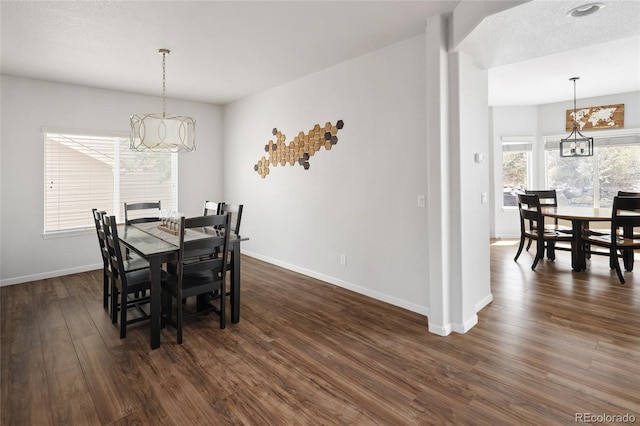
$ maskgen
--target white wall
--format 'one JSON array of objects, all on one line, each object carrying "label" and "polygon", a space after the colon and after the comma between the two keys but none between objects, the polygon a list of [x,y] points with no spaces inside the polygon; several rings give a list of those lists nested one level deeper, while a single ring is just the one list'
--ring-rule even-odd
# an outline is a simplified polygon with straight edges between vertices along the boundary
[{"label": "white wall", "polygon": [[[428,306],[426,209],[417,207],[417,196],[427,192],[426,152],[425,38],[420,36],[374,52],[294,82],[225,106],[224,117],[225,161],[225,198],[227,202],[244,203],[242,234],[251,237],[242,250],[254,256],[426,315]],[[263,180],[252,168],[264,153],[264,145],[273,138],[271,132],[275,126],[286,134],[288,142],[300,131],[306,132],[316,124],[333,123],[341,118],[345,124],[338,134],[339,141],[330,152],[323,150],[311,158],[309,171],[297,166],[271,167],[271,173]],[[340,254],[347,254],[347,266],[339,265]]]},{"label": "white wall", "polygon": [[[494,205],[494,214],[492,219],[494,230],[493,237],[502,238],[511,238],[518,237],[520,233],[517,208],[502,208],[502,175],[501,171],[502,157],[501,137],[506,136],[534,136],[533,164],[534,186],[541,188],[545,187],[544,137],[554,135],[564,135],[569,133],[565,129],[565,110],[573,108],[573,100],[563,102],[533,106],[515,107],[492,107],[493,147],[492,161],[493,179],[492,198]],[[583,107],[616,104],[625,104],[624,129],[640,129],[640,92],[631,92],[591,98],[579,99],[577,103],[578,108]],[[597,137],[598,129],[588,133]]]},{"label": "white wall", "polygon": [[[94,230],[83,234],[71,237],[43,239],[44,160],[42,127],[77,130],[129,132],[129,115],[138,112],[157,112],[162,107],[161,98],[48,82],[1,76],[0,85],[1,119],[0,161],[1,167],[0,242],[0,286],[87,270],[101,268],[101,260]],[[204,199],[222,199],[222,108],[218,106],[168,99],[167,111],[195,117],[197,124],[197,151],[179,155],[179,208],[190,216],[201,213]]]},{"label": "white wall", "polygon": [[[451,217],[451,320],[453,331],[464,333],[476,324],[478,320],[476,313],[492,300],[490,284],[489,253],[490,192],[489,181],[489,162],[488,95],[487,72],[475,67],[471,58],[463,53],[451,53],[449,64],[450,68],[451,134],[451,171],[450,175],[451,197],[450,213]],[[476,162],[476,154],[484,157]]]},{"label": "white wall", "polygon": [[[503,197],[502,190],[503,186],[502,165],[502,137],[529,136],[534,137],[534,152],[544,151],[536,146],[542,142],[537,133],[538,122],[537,118],[538,110],[537,106],[515,106],[513,107],[492,107],[493,130],[492,141],[493,148],[491,157],[492,163],[491,171],[493,175],[492,199],[494,216],[492,221],[493,225],[492,236],[503,237],[501,238],[519,237],[520,233],[518,210],[512,207],[503,207]],[[538,157],[532,155],[533,169],[537,170],[536,165],[539,161]],[[544,182],[536,182],[535,188],[543,188]]]}]

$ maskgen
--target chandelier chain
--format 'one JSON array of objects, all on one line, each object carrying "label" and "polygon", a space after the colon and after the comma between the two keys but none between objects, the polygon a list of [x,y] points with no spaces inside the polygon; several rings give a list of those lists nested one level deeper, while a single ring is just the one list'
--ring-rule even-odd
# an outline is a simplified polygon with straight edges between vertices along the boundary
[{"label": "chandelier chain", "polygon": [[162,54],[162,63],[163,75],[162,73],[163,83],[162,93],[163,103],[163,118],[167,117],[166,116],[166,95],[165,97],[166,90],[166,77],[165,60],[166,54],[164,51]]},{"label": "chandelier chain", "polygon": [[574,116],[573,114],[574,122],[574,126],[578,127],[577,126],[577,115],[576,96],[576,80],[574,77],[573,81],[574,85]]}]

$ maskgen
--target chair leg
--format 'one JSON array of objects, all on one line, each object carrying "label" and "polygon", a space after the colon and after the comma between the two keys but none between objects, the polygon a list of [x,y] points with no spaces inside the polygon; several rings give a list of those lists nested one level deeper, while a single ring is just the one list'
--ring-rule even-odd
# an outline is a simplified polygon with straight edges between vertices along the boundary
[{"label": "chair leg", "polygon": [[613,262],[616,272],[621,283],[621,284],[625,284],[625,280],[621,270],[616,250],[611,249],[610,254],[610,261]]},{"label": "chair leg", "polygon": [[539,260],[544,257],[544,253],[545,247],[544,241],[539,239],[536,243],[537,245],[536,251],[536,255],[533,263],[531,267],[532,270],[534,270]]},{"label": "chair leg", "polygon": [[[521,253],[524,246],[524,240],[525,240],[524,236],[521,236],[520,243],[516,254],[514,258],[514,261],[517,261]],[[530,239],[529,242],[531,241]]]},{"label": "chair leg", "polygon": [[529,251],[530,248],[532,243],[532,239],[529,239],[526,247],[526,251]]},{"label": "chair leg", "polygon": [[127,294],[123,290],[120,294],[120,339],[126,338],[127,312]]},{"label": "chair leg", "polygon": [[118,296],[119,292],[116,286],[112,284],[111,287],[111,297],[110,295],[111,303],[110,311],[112,323],[115,324],[117,323],[118,301]]},{"label": "chair leg", "polygon": [[106,268],[103,268],[103,307],[106,311],[107,310],[109,305],[109,300],[110,296],[109,291],[110,281],[106,271]]},{"label": "chair leg", "polygon": [[220,327],[221,329],[225,329],[226,325],[226,299],[225,295],[226,291],[225,279],[223,279],[222,282],[222,287],[220,291],[220,303],[219,307],[220,319]]},{"label": "chair leg", "polygon": [[177,302],[177,316],[176,320],[177,328],[177,342],[178,344],[182,344],[182,323],[183,309],[183,305],[178,299]]},{"label": "chair leg", "polygon": [[167,293],[163,291],[161,295],[161,304],[162,308],[161,319],[161,327],[162,329],[166,328],[167,321],[166,317],[171,315],[171,296],[166,294]]},{"label": "chair leg", "polygon": [[555,241],[547,241],[546,245],[547,255],[548,259],[552,261],[556,260],[555,259]]}]

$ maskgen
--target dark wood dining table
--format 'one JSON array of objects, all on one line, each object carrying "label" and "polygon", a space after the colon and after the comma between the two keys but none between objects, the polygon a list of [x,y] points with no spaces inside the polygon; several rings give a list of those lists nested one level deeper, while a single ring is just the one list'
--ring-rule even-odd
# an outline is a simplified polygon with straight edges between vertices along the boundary
[{"label": "dark wood dining table", "polygon": [[563,206],[556,207],[542,207],[541,211],[544,216],[571,221],[572,225],[572,239],[571,243],[572,267],[573,271],[582,271],[586,269],[586,252],[585,247],[582,241],[582,235],[588,226],[589,222],[611,221],[611,208],[605,208],[577,207]]},{"label": "dark wood dining table", "polygon": [[[161,315],[161,270],[163,264],[177,258],[178,252],[177,237],[157,229],[158,221],[140,224],[130,225],[118,225],[118,231],[119,239],[127,248],[149,261],[150,266],[149,271],[151,287],[150,292],[150,313],[151,321],[150,332],[151,348],[156,350],[160,345]],[[231,281],[230,285],[231,323],[238,323],[240,319],[240,243],[249,239],[233,234],[230,236],[231,252]]]}]

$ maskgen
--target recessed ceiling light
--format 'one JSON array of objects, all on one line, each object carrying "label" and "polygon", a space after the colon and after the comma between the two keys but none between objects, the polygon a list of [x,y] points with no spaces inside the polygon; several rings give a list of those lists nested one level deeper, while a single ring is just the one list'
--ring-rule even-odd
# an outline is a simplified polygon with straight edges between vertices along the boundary
[{"label": "recessed ceiling light", "polygon": [[567,12],[567,16],[576,17],[582,17],[593,14],[605,6],[603,3],[589,3],[573,8]]}]

